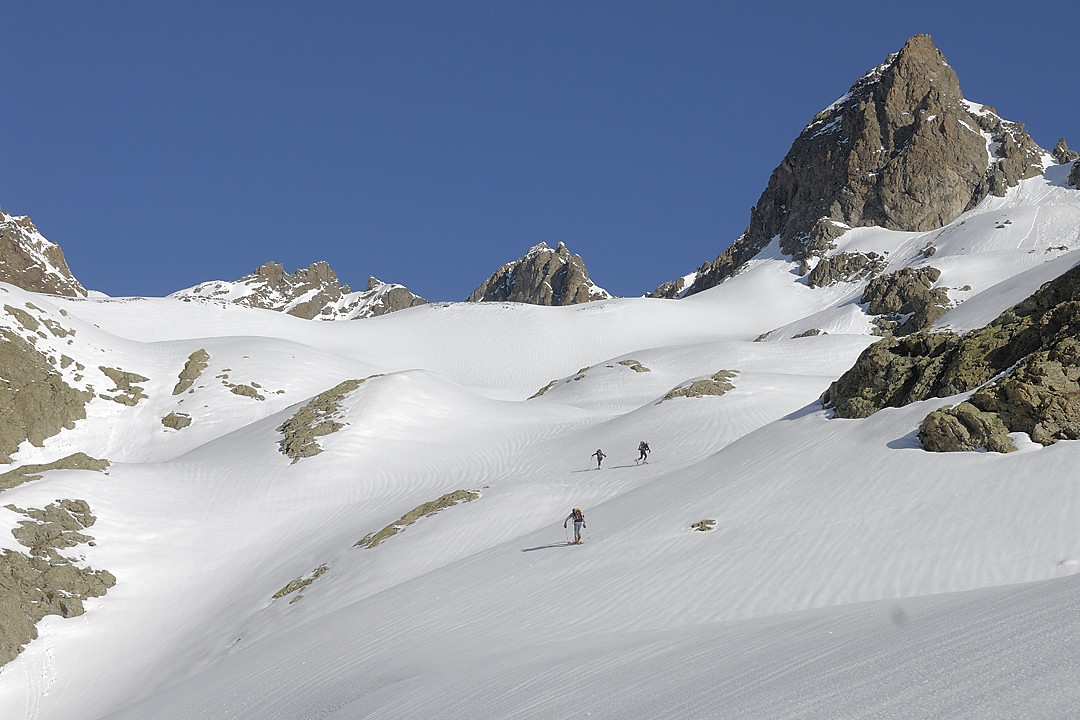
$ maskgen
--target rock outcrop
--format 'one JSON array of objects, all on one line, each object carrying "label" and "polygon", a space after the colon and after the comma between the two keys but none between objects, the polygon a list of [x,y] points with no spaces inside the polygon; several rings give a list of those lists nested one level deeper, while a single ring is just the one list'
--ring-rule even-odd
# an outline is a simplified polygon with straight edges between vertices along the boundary
[{"label": "rock outcrop", "polygon": [[920,437],[928,450],[986,449],[1006,452],[1013,445],[1007,433],[1024,432],[1035,442],[1046,445],[1061,439],[1080,439],[1080,265],[1043,286],[1029,298],[1006,311],[987,326],[961,336],[950,332],[920,332],[898,339],[890,335],[866,349],[851,369],[834,382],[823,396],[824,403],[840,417],[865,417],[885,407],[898,407],[924,399],[974,392],[967,401],[931,413],[921,425]]},{"label": "rock outcrop", "polygon": [[1067,144],[1065,139],[1061,138],[1055,146],[1051,153],[1054,159],[1060,164],[1065,164],[1070,163],[1080,158],[1080,154],[1070,149]]},{"label": "rock outcrop", "polygon": [[540,243],[529,250],[523,258],[508,263],[502,266],[483,283],[466,300],[470,302],[489,302],[493,301],[514,302],[552,306],[572,305],[612,297],[608,292],[597,286],[590,280],[582,258],[569,252],[561,241],[554,250],[545,243]]},{"label": "rock outcrop", "polygon": [[224,300],[251,307],[280,311],[305,319],[334,320],[368,318],[428,302],[413,294],[404,286],[385,283],[370,277],[366,291],[352,292],[348,285],[340,283],[336,274],[325,261],[319,261],[289,275],[279,263],[267,262],[252,273],[233,282],[213,281],[174,293],[170,296],[190,301],[198,299]]},{"label": "rock outcrop", "polygon": [[395,535],[422,518],[434,515],[446,509],[464,503],[471,502],[481,497],[479,492],[472,490],[457,490],[445,494],[434,500],[420,505],[410,511],[394,522],[379,531],[370,533],[355,543],[354,547],[373,549],[386,539]]},{"label": "rock outcrop", "polygon": [[875,322],[882,331],[891,331],[896,335],[905,335],[928,328],[948,311],[949,301],[946,289],[932,287],[940,276],[940,270],[932,267],[907,267],[896,272],[875,277],[867,283],[860,301],[866,304],[868,314],[879,316]]},{"label": "rock outcrop", "polygon": [[94,397],[92,392],[70,386],[63,376],[35,346],[8,328],[0,328],[0,405],[0,463],[10,463],[12,455],[23,441],[29,441],[33,446],[41,447],[45,439],[57,434],[63,429],[73,429],[75,421],[86,418],[85,405]]},{"label": "rock outcrop", "polygon": [[737,371],[727,370],[719,370],[710,377],[689,381],[674,388],[662,398],[656,402],[657,405],[668,400],[680,397],[693,398],[709,396],[722,396],[735,387],[732,381],[737,375]]},{"label": "rock outcrop", "polygon": [[822,258],[807,275],[807,282],[810,287],[822,287],[834,285],[840,282],[857,282],[872,274],[880,273],[887,265],[887,259],[873,252],[867,253],[838,253],[829,257]]},{"label": "rock outcrop", "polygon": [[72,297],[86,297],[87,291],[70,271],[61,248],[41,235],[29,217],[11,215],[0,211],[0,282],[6,282],[29,291]]},{"label": "rock outcrop", "polygon": [[[812,118],[774,173],[751,213],[748,227],[732,246],[713,261],[699,267],[692,285],[681,292],[685,296],[714,286],[733,274],[777,237],[782,251],[796,261],[825,256],[838,236],[851,227],[874,226],[903,231],[924,231],[942,227],[991,193],[1002,195],[1008,187],[1042,172],[1049,158],[1020,125],[1002,120],[991,108],[964,101],[956,74],[928,35],[915,35],[897,53],[859,79],[844,96]],[[671,297],[671,289],[661,286],[652,295]]]},{"label": "rock outcrop", "polygon": [[85,543],[92,543],[93,538],[81,532],[97,522],[85,500],[59,500],[43,509],[21,509],[11,505],[4,506],[9,510],[27,516],[12,533],[18,542],[29,549],[29,554],[5,550],[0,555],[0,667],[14,658],[25,645],[37,637],[36,623],[48,614],[68,618],[84,614],[83,600],[103,596],[117,581],[109,571],[81,567],[58,552]]},{"label": "rock outcrop", "polygon": [[172,394],[177,395],[190,390],[202,373],[208,366],[210,357],[208,352],[203,347],[190,354],[183,368],[179,374],[177,382],[173,389]]},{"label": "rock outcrop", "polygon": [[1074,161],[1067,181],[1074,187],[1080,189],[1080,162]]},{"label": "rock outcrop", "polygon": [[110,465],[109,460],[93,458],[80,451],[49,463],[22,465],[12,470],[0,474],[0,490],[8,489],[19,485],[23,483],[41,479],[44,473],[53,470],[91,470],[101,472],[105,472]]},{"label": "rock outcrop", "polygon": [[284,435],[278,449],[294,464],[303,458],[315,456],[323,451],[316,438],[334,433],[347,425],[341,419],[343,412],[341,404],[345,397],[359,388],[368,378],[347,380],[316,396],[298,409],[296,413],[280,425],[276,430]]}]

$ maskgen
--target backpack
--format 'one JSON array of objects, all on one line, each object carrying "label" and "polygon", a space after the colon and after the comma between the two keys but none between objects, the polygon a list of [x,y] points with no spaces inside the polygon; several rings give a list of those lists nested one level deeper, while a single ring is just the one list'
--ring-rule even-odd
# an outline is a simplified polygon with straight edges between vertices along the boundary
[{"label": "backpack", "polygon": [[572,515],[574,522],[583,522],[584,520],[583,514],[581,510],[577,508],[573,508]]}]

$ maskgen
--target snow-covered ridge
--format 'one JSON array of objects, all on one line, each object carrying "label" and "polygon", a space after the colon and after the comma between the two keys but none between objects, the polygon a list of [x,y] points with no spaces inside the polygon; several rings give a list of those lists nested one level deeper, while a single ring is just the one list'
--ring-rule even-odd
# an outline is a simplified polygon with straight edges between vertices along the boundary
[{"label": "snow-covered ridge", "polygon": [[352,293],[348,285],[340,284],[334,271],[323,261],[288,274],[280,264],[270,262],[258,267],[255,272],[236,281],[211,281],[173,293],[169,297],[187,300],[212,300],[236,303],[250,307],[275,310],[306,319],[343,320],[373,317],[426,302],[401,285],[386,283],[371,277],[365,290]]}]

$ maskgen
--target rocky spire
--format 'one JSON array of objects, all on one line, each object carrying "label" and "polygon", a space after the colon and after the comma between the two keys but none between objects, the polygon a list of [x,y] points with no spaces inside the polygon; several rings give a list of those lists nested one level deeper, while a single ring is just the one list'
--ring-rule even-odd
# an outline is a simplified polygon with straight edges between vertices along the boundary
[{"label": "rocky spire", "polygon": [[340,284],[337,275],[327,262],[320,261],[289,274],[280,263],[268,262],[257,268],[253,273],[233,282],[211,281],[170,295],[184,300],[205,299],[226,300],[250,307],[280,311],[305,319],[337,320],[371,317],[426,303],[424,299],[411,293],[405,286],[383,283],[371,277],[365,291],[353,293],[347,284]]},{"label": "rocky spire", "polygon": [[1070,163],[1080,158],[1080,154],[1074,151],[1069,148],[1065,139],[1061,138],[1055,146],[1051,153],[1055,160],[1060,164],[1065,164]]},{"label": "rocky spire", "polygon": [[86,297],[87,291],[70,271],[60,247],[43,237],[28,216],[12,216],[0,210],[0,282],[10,283],[28,291],[73,297]]},{"label": "rocky spire", "polygon": [[483,283],[466,300],[470,302],[504,301],[553,306],[575,304],[612,297],[608,292],[598,287],[590,280],[582,258],[571,254],[561,241],[554,250],[542,242],[529,250],[523,258],[508,263],[502,266]]},{"label": "rocky spire", "polygon": [[[1020,124],[1003,121],[992,109],[964,101],[956,74],[928,35],[915,35],[898,52],[860,78],[841,98],[817,114],[800,134],[751,211],[750,222],[743,235],[717,259],[699,268],[693,283],[680,294],[690,294],[718,284],[777,237],[782,251],[798,261],[823,256],[832,246],[832,241],[851,227],[874,226],[903,231],[924,231],[944,226],[991,193],[1002,195],[1022,179],[1042,173],[1049,159],[1047,153],[1035,143]],[[659,288],[655,295],[672,296],[670,285]]]}]

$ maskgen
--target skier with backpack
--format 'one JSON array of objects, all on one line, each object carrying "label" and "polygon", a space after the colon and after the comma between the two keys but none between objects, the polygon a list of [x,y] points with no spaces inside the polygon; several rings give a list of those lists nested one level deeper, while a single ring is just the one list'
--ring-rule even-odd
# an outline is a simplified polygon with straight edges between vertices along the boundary
[{"label": "skier with backpack", "polygon": [[574,523],[574,540],[570,544],[581,544],[581,529],[586,526],[583,512],[578,508],[573,508],[571,512],[564,521],[564,529],[568,528],[566,523],[572,519]]},{"label": "skier with backpack", "polygon": [[647,441],[642,440],[639,444],[639,451],[640,455],[638,459],[635,460],[635,465],[642,461],[646,464],[648,463],[647,458],[650,449]]},{"label": "skier with backpack", "polygon": [[602,461],[606,456],[600,448],[596,452],[591,455],[591,457],[595,457],[597,460],[597,469],[600,469]]}]

